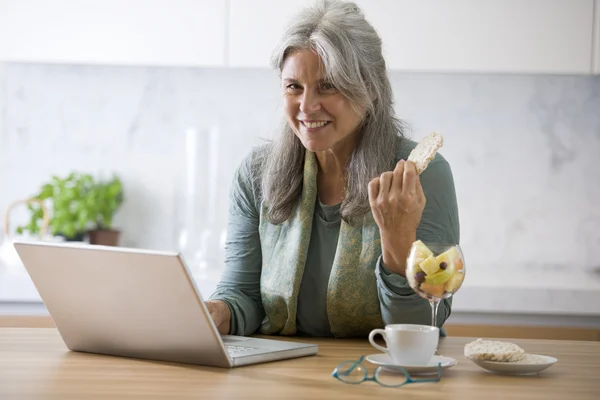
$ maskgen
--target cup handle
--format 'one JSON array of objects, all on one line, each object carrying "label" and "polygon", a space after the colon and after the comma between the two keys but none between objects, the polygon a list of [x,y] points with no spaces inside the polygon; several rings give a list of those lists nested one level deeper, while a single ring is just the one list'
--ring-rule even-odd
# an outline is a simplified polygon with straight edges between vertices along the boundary
[{"label": "cup handle", "polygon": [[387,347],[383,347],[375,343],[374,339],[377,334],[380,334],[383,338],[387,345],[386,337],[384,329],[375,329],[370,332],[369,337],[369,341],[373,347],[377,348],[378,349],[383,352],[388,353],[388,349]]}]

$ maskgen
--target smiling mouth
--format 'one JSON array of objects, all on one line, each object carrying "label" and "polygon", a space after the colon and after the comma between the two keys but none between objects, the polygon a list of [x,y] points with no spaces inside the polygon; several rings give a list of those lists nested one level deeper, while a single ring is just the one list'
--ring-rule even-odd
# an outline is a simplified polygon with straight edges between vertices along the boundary
[{"label": "smiling mouth", "polygon": [[329,124],[332,121],[300,121],[302,125],[306,127],[307,128],[312,129],[321,128]]}]

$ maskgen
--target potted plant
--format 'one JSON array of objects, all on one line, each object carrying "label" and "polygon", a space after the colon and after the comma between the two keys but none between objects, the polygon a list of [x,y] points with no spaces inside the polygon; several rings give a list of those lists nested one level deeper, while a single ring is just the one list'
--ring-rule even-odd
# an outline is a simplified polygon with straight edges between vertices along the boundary
[{"label": "potted plant", "polygon": [[[118,245],[119,232],[111,228],[114,215],[122,203],[123,195],[121,181],[116,175],[109,181],[96,182],[90,174],[83,174],[74,172],[63,178],[54,175],[50,182],[43,184],[39,193],[32,198],[50,202],[51,218],[49,226],[51,235],[62,236],[68,241],[82,241],[87,233],[91,244],[97,244]],[[33,234],[38,234],[43,214],[41,208],[38,203],[32,203],[28,205],[31,215],[29,223],[16,229],[19,234],[28,231]]]},{"label": "potted plant", "polygon": [[114,176],[109,180],[96,183],[93,190],[95,201],[95,219],[93,229],[89,230],[89,240],[91,244],[95,244],[117,246],[120,238],[120,231],[113,228],[113,222],[114,216],[122,204],[124,199],[122,183],[118,176]]},{"label": "potted plant", "polygon": [[[51,218],[49,227],[51,235],[61,236],[68,241],[82,241],[88,229],[95,222],[94,199],[91,194],[94,184],[93,177],[88,174],[81,174],[74,172],[65,177],[53,176],[50,181],[42,185],[40,192],[32,198],[46,202],[50,201]],[[38,232],[42,215],[40,206],[36,203],[27,205],[31,212],[29,224],[17,228],[18,234],[28,230],[31,234],[37,234]]]}]

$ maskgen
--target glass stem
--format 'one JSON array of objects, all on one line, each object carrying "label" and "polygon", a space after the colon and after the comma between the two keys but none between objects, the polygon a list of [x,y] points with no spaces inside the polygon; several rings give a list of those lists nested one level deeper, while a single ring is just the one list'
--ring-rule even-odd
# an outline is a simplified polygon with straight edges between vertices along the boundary
[{"label": "glass stem", "polygon": [[430,302],[432,313],[432,326],[437,326],[437,313],[438,309],[439,301],[434,300],[430,300]]}]

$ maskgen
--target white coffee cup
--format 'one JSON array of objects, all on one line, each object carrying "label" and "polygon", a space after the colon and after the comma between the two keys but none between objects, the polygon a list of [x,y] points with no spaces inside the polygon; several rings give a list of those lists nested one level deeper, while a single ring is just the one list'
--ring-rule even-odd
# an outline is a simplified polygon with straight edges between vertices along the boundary
[{"label": "white coffee cup", "polygon": [[[393,324],[385,326],[385,329],[375,329],[370,332],[369,336],[369,340],[372,346],[388,354],[394,363],[398,365],[410,366],[423,365],[427,365],[435,353],[439,340],[439,328],[426,325],[402,324]],[[387,347],[383,347],[374,342],[374,337],[379,334],[384,338]]]}]

